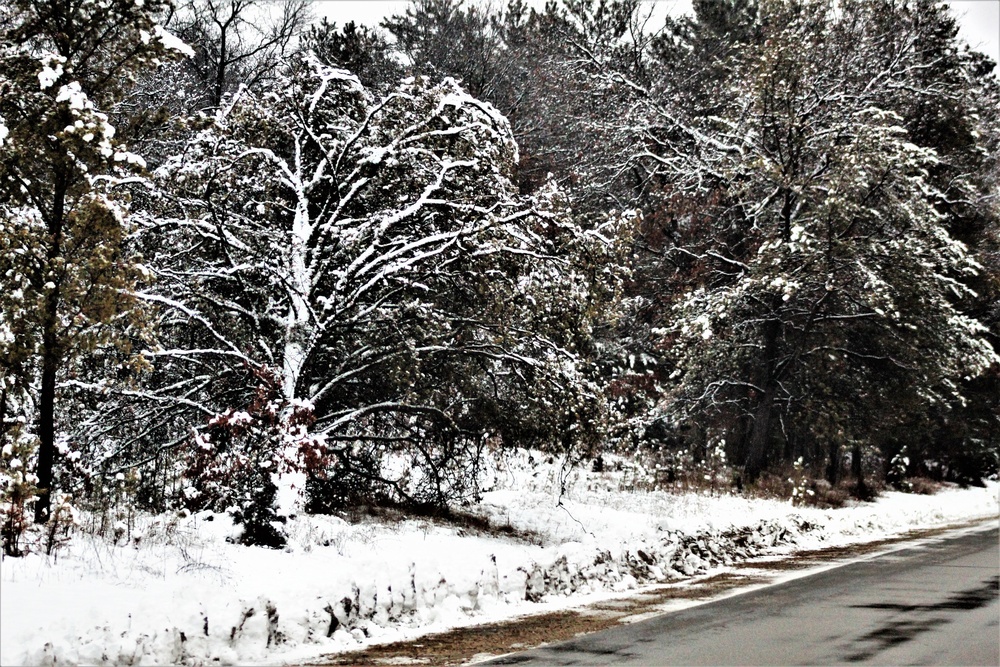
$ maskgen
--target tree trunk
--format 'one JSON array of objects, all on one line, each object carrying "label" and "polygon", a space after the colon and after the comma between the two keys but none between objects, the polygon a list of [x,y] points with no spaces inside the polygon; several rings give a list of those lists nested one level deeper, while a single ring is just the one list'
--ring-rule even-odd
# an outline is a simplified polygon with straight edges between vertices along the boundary
[{"label": "tree trunk", "polygon": [[220,46],[221,50],[219,62],[216,69],[215,78],[212,88],[212,93],[211,100],[213,109],[217,109],[221,106],[221,102],[225,86],[225,68],[226,46],[224,38]]},{"label": "tree trunk", "polygon": [[5,383],[0,391],[0,433],[6,433],[8,426],[6,414],[7,414],[7,398],[8,390]]},{"label": "tree trunk", "polygon": [[311,333],[312,319],[309,304],[309,297],[312,290],[312,277],[309,272],[307,256],[309,243],[313,234],[313,228],[310,222],[308,210],[308,198],[302,185],[297,183],[297,204],[287,260],[289,271],[287,277],[290,301],[286,324],[285,339],[283,354],[283,391],[285,400],[290,404],[296,399],[299,380],[306,361]]},{"label": "tree trunk", "polygon": [[828,457],[829,457],[826,476],[828,481],[832,486],[836,486],[840,480],[840,466],[841,448],[839,440],[835,438],[830,441]]},{"label": "tree trunk", "polygon": [[762,390],[755,405],[751,407],[753,423],[745,440],[743,465],[747,482],[753,483],[758,479],[766,464],[771,435],[773,419],[773,406],[777,393],[777,350],[781,327],[778,311],[780,307],[780,297],[776,297],[772,304],[771,319],[764,324],[763,359],[763,367],[758,385]]},{"label": "tree trunk", "polygon": [[48,520],[50,512],[54,462],[56,450],[55,445],[55,406],[56,380],[60,359],[55,338],[55,322],[53,309],[58,305],[58,299],[51,295],[47,303],[46,324],[46,331],[43,336],[41,390],[39,404],[38,429],[39,444],[37,470],[38,484],[38,498],[35,505],[35,523],[43,523]]},{"label": "tree trunk", "polygon": [[856,481],[856,494],[859,499],[868,500],[869,492],[864,476],[862,457],[862,449],[859,444],[855,444],[852,450],[852,473]]},{"label": "tree trunk", "polygon": [[[745,413],[737,415],[734,419],[734,424],[731,429],[727,432],[727,455],[730,457],[730,461],[741,464],[747,460],[747,453],[753,421],[751,415]],[[736,477],[741,490],[744,480],[742,474]]]},{"label": "tree trunk", "polygon": [[754,413],[753,425],[745,449],[746,457],[744,465],[744,471],[748,482],[753,482],[757,480],[764,469],[766,463],[773,420],[773,406],[775,393],[773,385],[769,384]]},{"label": "tree trunk", "polygon": [[[40,281],[55,283],[46,299],[42,325],[42,366],[41,391],[39,399],[38,430],[39,445],[37,471],[39,492],[35,507],[35,523],[47,522],[50,513],[55,455],[55,401],[57,373],[62,360],[62,352],[59,345],[58,336],[60,298],[58,277],[43,273]],[[52,270],[62,252],[63,229],[68,178],[64,170],[56,168],[52,206],[47,222],[50,244],[43,272]]]}]

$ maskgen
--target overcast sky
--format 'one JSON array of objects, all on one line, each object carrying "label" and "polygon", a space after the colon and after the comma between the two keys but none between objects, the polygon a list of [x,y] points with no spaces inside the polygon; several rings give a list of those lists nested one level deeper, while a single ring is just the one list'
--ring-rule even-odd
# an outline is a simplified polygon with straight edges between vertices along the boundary
[{"label": "overcast sky", "polygon": [[[962,35],[969,44],[1000,62],[1000,0],[947,0],[959,17]],[[384,17],[403,13],[409,3],[405,0],[315,0],[317,14],[325,16],[341,25],[352,20],[358,23],[376,25]],[[692,0],[651,0],[657,2],[657,10],[675,13],[683,13],[690,10]],[[544,6],[544,0],[532,0],[531,4]],[[489,0],[466,0],[485,2]]]},{"label": "overcast sky", "polygon": [[1000,0],[950,0],[950,4],[959,17],[962,35],[971,46],[991,56],[995,62],[1000,62]]}]

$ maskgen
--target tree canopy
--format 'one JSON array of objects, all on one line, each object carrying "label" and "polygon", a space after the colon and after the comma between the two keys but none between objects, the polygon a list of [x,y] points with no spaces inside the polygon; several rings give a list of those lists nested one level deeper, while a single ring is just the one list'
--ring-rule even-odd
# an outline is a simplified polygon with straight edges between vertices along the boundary
[{"label": "tree canopy", "polygon": [[655,21],[640,0],[567,0],[532,9],[519,0],[498,7],[454,0],[420,0],[378,28],[308,22],[307,5],[297,0],[267,6],[251,1],[17,0],[0,8],[0,413],[4,442],[0,463],[4,549],[15,555],[30,519],[56,526],[64,505],[232,511],[248,544],[282,545],[281,517],[295,511],[332,512],[376,503],[437,512],[478,497],[484,453],[529,446],[575,464],[610,450],[675,461],[723,461],[737,490],[794,470],[867,496],[885,480],[903,488],[912,474],[971,483],[998,472],[1000,304],[1000,90],[992,61],[961,43],[948,8],[927,0],[695,0],[691,15]]}]

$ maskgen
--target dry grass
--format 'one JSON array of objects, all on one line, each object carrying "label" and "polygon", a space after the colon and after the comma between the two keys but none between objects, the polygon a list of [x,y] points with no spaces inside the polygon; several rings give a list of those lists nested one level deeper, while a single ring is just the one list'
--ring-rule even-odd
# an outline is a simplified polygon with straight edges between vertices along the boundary
[{"label": "dry grass", "polygon": [[943,485],[926,477],[911,477],[906,480],[910,485],[910,493],[922,495],[934,495],[941,489]]},{"label": "dry grass", "polygon": [[507,522],[498,522],[471,512],[458,509],[437,507],[419,508],[404,508],[389,506],[367,505],[353,508],[347,511],[337,512],[336,515],[352,524],[363,524],[369,522],[381,524],[392,524],[415,519],[425,521],[429,524],[455,528],[460,536],[467,535],[483,535],[504,537],[530,544],[539,545],[544,543],[542,536],[534,531],[518,528]]}]

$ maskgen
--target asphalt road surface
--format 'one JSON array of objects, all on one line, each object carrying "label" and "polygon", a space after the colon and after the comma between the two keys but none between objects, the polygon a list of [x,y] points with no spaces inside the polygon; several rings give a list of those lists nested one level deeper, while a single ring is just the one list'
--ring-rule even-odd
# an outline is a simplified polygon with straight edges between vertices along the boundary
[{"label": "asphalt road surface", "polygon": [[847,664],[912,665],[977,665],[1000,666],[1000,531],[996,525],[988,529],[943,537],[769,587],[529,651],[500,657],[487,664],[495,665],[802,665]]}]

